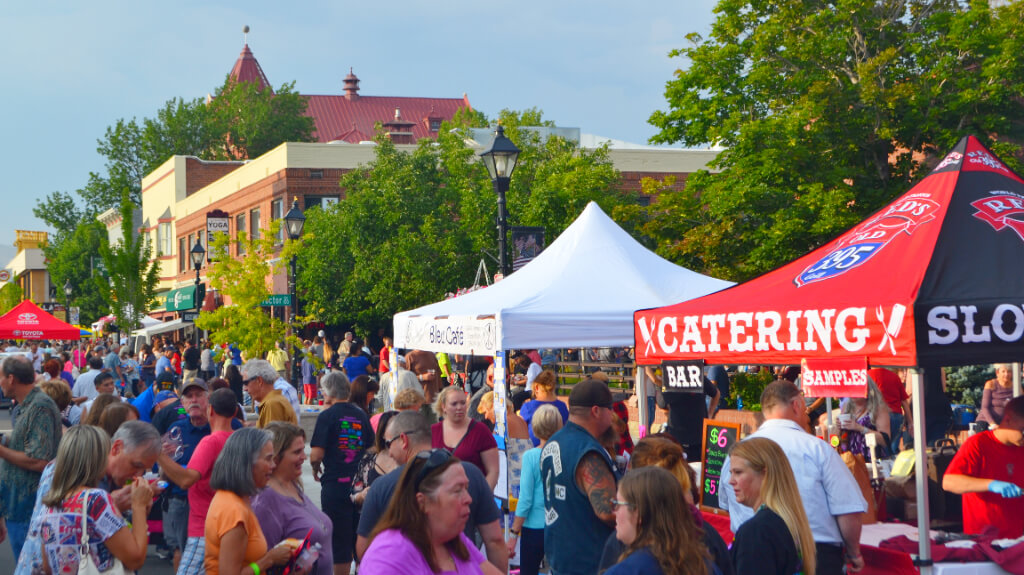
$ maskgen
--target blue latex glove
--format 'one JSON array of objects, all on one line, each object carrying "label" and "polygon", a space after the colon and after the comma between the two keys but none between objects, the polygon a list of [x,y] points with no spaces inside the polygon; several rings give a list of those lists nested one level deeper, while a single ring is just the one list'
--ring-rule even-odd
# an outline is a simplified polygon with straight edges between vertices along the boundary
[{"label": "blue latex glove", "polygon": [[1012,498],[1024,495],[1024,491],[1015,484],[1002,481],[995,480],[990,482],[988,487],[988,491],[998,494],[1005,498]]}]

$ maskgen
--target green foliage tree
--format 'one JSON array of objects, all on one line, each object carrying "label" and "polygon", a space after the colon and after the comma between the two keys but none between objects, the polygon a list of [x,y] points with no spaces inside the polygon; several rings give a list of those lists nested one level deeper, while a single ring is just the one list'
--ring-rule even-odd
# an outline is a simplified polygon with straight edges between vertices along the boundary
[{"label": "green foliage tree", "polygon": [[[312,209],[307,215],[307,246],[300,254],[299,288],[305,300],[322,311],[322,321],[354,325],[369,332],[389,324],[393,313],[441,299],[447,293],[471,285],[483,251],[496,252],[496,200],[486,170],[466,142],[469,127],[482,127],[487,119],[481,114],[460,114],[441,128],[437,142],[423,140],[411,154],[398,150],[386,137],[378,136],[375,161],[345,175],[340,182],[346,198],[326,210]],[[606,149],[584,150],[560,137],[543,138],[528,126],[551,126],[535,108],[519,113],[506,110],[498,114],[507,134],[522,151],[508,194],[509,225],[544,226],[548,243],[564,230],[592,199],[608,211],[634,201],[634,195],[617,191],[618,173],[611,164]]]},{"label": "green foliage tree", "polygon": [[994,365],[989,364],[952,367],[946,368],[947,384],[947,394],[953,403],[980,407],[985,382],[995,377]]},{"label": "green foliage tree", "polygon": [[298,142],[313,141],[314,125],[312,117],[306,116],[307,98],[298,94],[294,88],[294,82],[283,85],[275,91],[259,88],[255,82],[237,82],[228,77],[210,103],[207,112],[208,126],[216,136],[210,143],[214,144],[210,151],[214,159],[245,159],[258,157],[285,141]]},{"label": "green foliage tree", "polygon": [[122,197],[120,208],[122,240],[114,245],[101,244],[99,250],[107,272],[108,282],[102,284],[101,292],[105,300],[118,319],[118,325],[123,331],[130,332],[138,327],[141,317],[145,315],[150,308],[155,296],[156,287],[159,281],[159,269],[158,262],[152,258],[153,248],[145,234],[133,234],[133,214],[135,206],[131,199],[129,192],[125,190]]},{"label": "green foliage tree", "polygon": [[847,0],[838,4],[819,0],[774,0],[752,4],[743,0],[720,0],[709,38],[689,34],[690,46],[670,53],[689,62],[666,86],[667,110],[654,112],[649,121],[660,129],[653,142],[725,146],[713,165],[720,173],[702,171],[689,177],[686,192],[662,194],[640,217],[637,227],[658,220],[646,230],[659,252],[679,263],[724,278],[742,281],[771,269],[817,247],[902,193],[963,135],[974,133],[988,140],[997,153],[1018,166],[1018,143],[1024,140],[1024,105],[1018,96],[1024,86],[1024,3],[1018,0],[996,9],[983,0]]},{"label": "green foliage tree", "polygon": [[[250,358],[262,357],[273,348],[275,341],[284,340],[291,346],[301,345],[298,338],[287,334],[289,326],[281,320],[270,315],[259,304],[272,293],[267,280],[268,275],[279,271],[298,248],[299,242],[286,241],[282,248],[275,246],[276,231],[280,222],[272,222],[270,232],[257,239],[248,238],[241,232],[234,241],[243,246],[245,256],[219,258],[208,266],[208,275],[211,286],[230,299],[230,303],[211,312],[202,311],[195,323],[198,328],[209,331],[211,340],[218,344],[235,344]],[[215,234],[209,249],[216,253],[226,253],[232,240],[225,234]],[[304,323],[303,318],[299,318],[299,323]]]},{"label": "green foliage tree", "polygon": [[11,282],[6,282],[0,289],[0,315],[4,315],[20,303],[24,298],[22,289],[17,283]]},{"label": "green foliage tree", "polygon": [[80,307],[80,322],[86,325],[109,313],[109,308],[103,295],[110,281],[100,254],[107,246],[107,231],[101,222],[94,220],[83,222],[76,227],[66,241],[56,245],[50,244],[43,248],[44,254],[48,261],[47,267],[50,274],[52,285],[62,286],[69,280],[72,287],[71,305]]}]

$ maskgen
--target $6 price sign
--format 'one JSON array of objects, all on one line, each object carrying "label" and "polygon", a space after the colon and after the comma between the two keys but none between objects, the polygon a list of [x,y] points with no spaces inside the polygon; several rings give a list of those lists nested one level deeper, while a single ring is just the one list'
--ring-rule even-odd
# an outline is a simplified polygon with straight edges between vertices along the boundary
[{"label": "$6 price sign", "polygon": [[719,433],[720,429],[714,428],[710,430],[709,437],[709,441],[718,445],[718,446],[723,448],[727,446],[728,442],[728,438],[726,433]]}]

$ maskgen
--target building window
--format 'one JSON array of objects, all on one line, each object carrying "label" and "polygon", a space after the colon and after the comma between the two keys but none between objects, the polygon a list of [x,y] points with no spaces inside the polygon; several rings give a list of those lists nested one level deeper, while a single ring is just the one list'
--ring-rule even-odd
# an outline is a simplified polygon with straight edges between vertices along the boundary
[{"label": "building window", "polygon": [[304,196],[305,208],[307,210],[313,207],[319,207],[325,210],[334,204],[338,203],[339,199],[337,196]]},{"label": "building window", "polygon": [[255,208],[250,211],[250,239],[256,240],[260,238],[260,208]]},{"label": "building window", "polygon": [[185,237],[181,237],[183,238],[179,238],[179,250],[178,257],[179,269],[179,273],[183,273],[187,270],[186,263],[188,248]]},{"label": "building window", "polygon": [[437,132],[440,130],[442,119],[438,118],[429,118],[429,130],[432,132]]},{"label": "building window", "polygon": [[[283,209],[284,199],[277,199],[272,201],[271,206],[271,221],[280,221],[283,216]],[[280,225],[276,235],[276,244],[279,245],[283,243],[285,228],[283,221]]]},{"label": "building window", "polygon": [[244,238],[246,231],[246,215],[243,213],[236,215],[236,235],[238,239],[236,243],[237,255],[241,256],[245,254]]},{"label": "building window", "polygon": [[171,235],[171,226],[170,222],[158,223],[157,234],[158,255],[162,256],[173,255],[173,239]]},{"label": "building window", "polygon": [[323,177],[323,170],[310,170],[309,175],[310,179],[322,179]]}]

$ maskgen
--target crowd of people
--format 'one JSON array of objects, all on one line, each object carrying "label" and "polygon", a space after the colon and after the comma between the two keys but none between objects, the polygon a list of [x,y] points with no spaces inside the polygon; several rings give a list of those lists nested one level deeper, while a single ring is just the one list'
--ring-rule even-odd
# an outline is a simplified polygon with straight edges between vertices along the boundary
[{"label": "crowd of people", "polygon": [[[534,352],[516,353],[506,382],[512,394],[502,419],[494,412],[495,365],[479,358],[451,358],[414,350],[391,357],[388,340],[376,356],[348,334],[336,347],[317,337],[302,347],[302,390],[287,381],[289,356],[281,343],[264,358],[247,358],[231,345],[216,353],[212,346],[155,342],[136,357],[112,343],[53,350],[38,346],[8,356],[0,366],[0,392],[16,401],[12,434],[0,442],[0,539],[10,539],[19,575],[72,572],[89,562],[99,570],[138,569],[146,559],[150,519],[160,514],[162,540],[179,575],[214,573],[255,575],[288,565],[292,573],[349,574],[355,562],[361,573],[504,573],[515,556],[524,575],[539,573],[543,564],[554,574],[836,574],[864,567],[859,545],[862,515],[868,506],[855,479],[834,448],[810,433],[814,408],[793,381],[776,379],[760,395],[764,424],[732,449],[723,466],[718,500],[729,513],[734,540],[730,548],[695,506],[700,486],[688,461],[693,461],[689,419],[713,414],[720,390],[714,382],[684,403],[670,396],[668,429],[632,443],[623,402],[614,398],[604,372],[586,374],[564,402],[556,393],[557,377]],[[996,526],[1008,535],[1024,531],[1024,498],[1007,465],[1024,445],[1024,399],[1006,400],[993,391],[985,400],[998,428],[973,437],[950,465],[943,487],[965,495],[965,530]],[[892,420],[883,381],[864,398],[847,401],[841,412],[851,452],[874,432],[884,447],[904,422]],[[493,429],[504,419],[510,493],[519,496],[509,526],[493,495],[501,467]],[[310,437],[299,424],[301,403],[322,403]],[[306,468],[321,485],[319,503],[307,496],[301,479]]]}]

